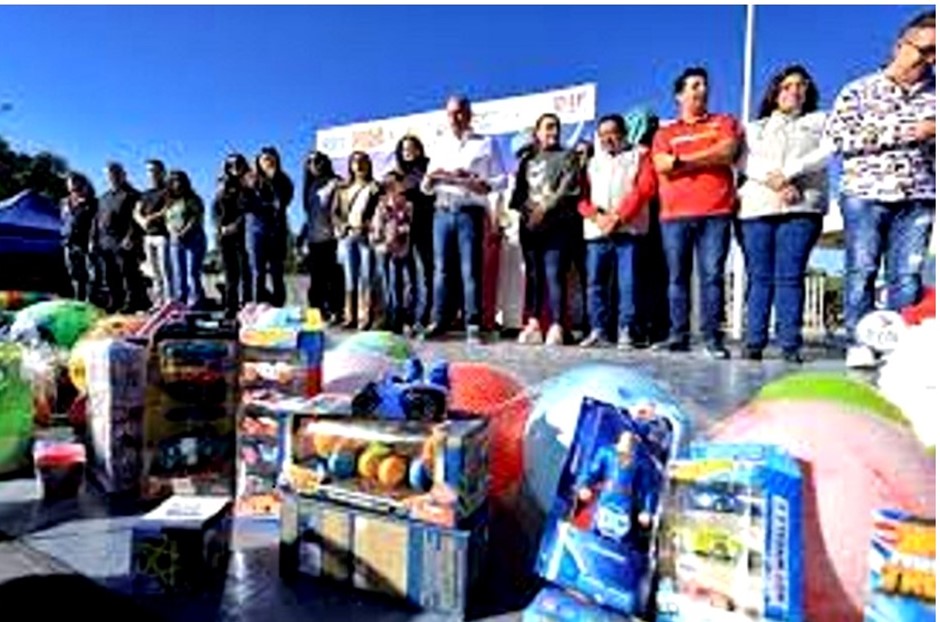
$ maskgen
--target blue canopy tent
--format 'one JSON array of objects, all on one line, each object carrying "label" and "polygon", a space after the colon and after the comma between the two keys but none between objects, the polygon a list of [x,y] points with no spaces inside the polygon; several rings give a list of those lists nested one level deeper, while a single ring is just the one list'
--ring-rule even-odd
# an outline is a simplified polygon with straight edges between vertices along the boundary
[{"label": "blue canopy tent", "polygon": [[61,221],[58,207],[53,200],[31,190],[27,190],[0,202],[0,289],[16,289],[59,293],[64,283],[65,271],[60,235]]}]

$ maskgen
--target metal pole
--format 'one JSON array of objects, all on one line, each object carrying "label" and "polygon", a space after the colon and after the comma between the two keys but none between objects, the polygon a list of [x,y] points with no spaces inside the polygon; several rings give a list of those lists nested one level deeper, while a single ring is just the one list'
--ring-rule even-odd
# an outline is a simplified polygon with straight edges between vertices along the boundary
[{"label": "metal pole", "polygon": [[[731,330],[733,339],[739,340],[743,337],[744,317],[745,273],[744,254],[736,240],[732,246],[732,307]],[[750,118],[751,86],[754,24],[755,14],[755,8],[754,4],[747,4],[746,9],[746,25],[744,49],[742,104],[741,120],[742,124],[748,122]]]}]

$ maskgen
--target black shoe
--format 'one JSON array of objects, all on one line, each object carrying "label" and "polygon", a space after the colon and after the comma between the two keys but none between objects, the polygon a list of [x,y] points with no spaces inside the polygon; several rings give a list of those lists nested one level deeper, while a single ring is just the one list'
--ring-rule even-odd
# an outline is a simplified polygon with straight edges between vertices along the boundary
[{"label": "black shoe", "polygon": [[742,350],[741,356],[743,360],[753,361],[763,361],[763,353],[762,349],[754,347],[746,346]]},{"label": "black shoe", "polygon": [[710,344],[705,347],[705,353],[711,358],[717,360],[726,360],[730,359],[730,353],[727,348],[720,344]]},{"label": "black shoe", "polygon": [[689,352],[691,348],[688,340],[680,338],[671,338],[666,341],[654,345],[652,350],[659,352],[670,352],[674,353],[683,352]]},{"label": "black shoe", "polygon": [[783,354],[783,359],[785,363],[799,365],[804,364],[804,360],[801,356],[800,351],[785,351]]},{"label": "black shoe", "polygon": [[435,323],[433,323],[424,330],[421,334],[421,338],[424,340],[429,340],[440,339],[446,335],[446,331],[442,325]]}]

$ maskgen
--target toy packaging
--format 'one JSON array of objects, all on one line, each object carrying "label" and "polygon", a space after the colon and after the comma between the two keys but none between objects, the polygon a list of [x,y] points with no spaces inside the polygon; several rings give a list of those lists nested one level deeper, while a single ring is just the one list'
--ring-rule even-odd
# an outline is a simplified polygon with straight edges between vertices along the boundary
[{"label": "toy packaging", "polygon": [[387,421],[368,419],[326,419],[315,416],[296,415],[293,419],[293,458],[289,477],[292,488],[298,493],[363,509],[390,513],[448,527],[460,526],[462,521],[476,513],[486,500],[488,488],[488,422],[480,418],[458,418],[439,423],[412,421]]},{"label": "toy packaging", "polygon": [[235,325],[212,315],[189,313],[160,327],[155,335],[149,360],[147,396],[145,410],[142,495],[146,500],[178,494],[234,496],[236,471],[235,465],[236,446],[235,420],[240,399],[238,387],[239,349]]},{"label": "toy packaging", "polygon": [[449,388],[448,369],[447,363],[436,363],[426,373],[420,358],[414,357],[405,362],[403,374],[389,374],[379,382],[370,382],[353,399],[353,414],[358,417],[392,420],[443,421],[447,417]]},{"label": "toy packaging", "polygon": [[609,404],[586,398],[582,405],[573,441],[559,479],[556,498],[548,516],[536,564],[539,575],[557,586],[580,593],[598,605],[629,615],[643,613],[648,602],[654,564],[660,499],[666,480],[665,467],[672,451],[674,435],[679,432],[672,420],[649,411],[642,411],[635,415]]},{"label": "toy packaging", "polygon": [[147,376],[147,351],[144,347],[115,339],[102,339],[88,342],[82,347],[88,393],[87,418],[92,451],[90,470],[91,480],[105,493],[124,493],[138,490],[141,476],[141,454],[143,417]]},{"label": "toy packaging", "polygon": [[137,519],[132,529],[131,541],[132,559],[132,588],[137,593],[154,594],[198,591],[224,585],[231,548],[231,500],[223,497],[172,496],[151,512]]},{"label": "toy packaging", "polygon": [[869,557],[870,563],[869,593],[864,622],[924,622],[936,620],[935,588],[936,584],[936,520],[919,518],[898,510],[885,509],[874,512],[874,533]]},{"label": "toy packaging", "polygon": [[34,427],[34,406],[31,386],[23,371],[23,349],[18,345],[10,343],[0,342],[0,417],[0,475],[17,471],[29,465],[29,449]]},{"label": "toy packaging", "polygon": [[478,577],[486,547],[487,517],[485,508],[481,508],[461,531],[438,526],[288,494],[282,507],[280,564],[282,576],[288,579],[300,574],[351,584],[358,589],[382,593],[404,599],[426,611],[459,616],[463,614],[472,588]]},{"label": "toy packaging", "polygon": [[584,598],[553,586],[547,586],[541,590],[533,601],[523,612],[521,618],[522,622],[630,622],[636,619],[623,616],[610,610],[603,608]]},{"label": "toy packaging", "polygon": [[660,534],[657,622],[742,622],[754,620],[776,620],[794,622],[803,620],[802,481],[798,463],[781,449],[765,444],[692,444],[689,459],[674,461],[669,467],[670,487],[664,506],[665,521]]},{"label": "toy packaging", "polygon": [[252,391],[260,389],[273,390],[289,396],[314,396],[321,391],[324,342],[323,325],[319,312],[314,309],[302,309],[298,307],[274,308],[263,305],[248,306],[240,315],[239,339],[243,350],[240,382],[243,390]]}]

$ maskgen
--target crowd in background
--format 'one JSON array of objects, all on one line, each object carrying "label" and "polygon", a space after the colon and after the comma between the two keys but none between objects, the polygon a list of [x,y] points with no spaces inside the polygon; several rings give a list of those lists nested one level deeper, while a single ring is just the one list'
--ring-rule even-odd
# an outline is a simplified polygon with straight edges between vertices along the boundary
[{"label": "crowd in background", "polygon": [[[393,169],[377,180],[368,153],[353,152],[341,177],[323,152],[311,151],[305,163],[300,195],[306,222],[298,240],[310,275],[309,304],[321,309],[326,319],[349,329],[380,327],[433,340],[459,324],[474,344],[496,326],[484,310],[485,248],[501,231],[492,207],[492,195],[507,192],[509,209],[517,213],[525,267],[524,320],[519,343],[559,346],[577,339],[582,347],[656,348],[672,352],[690,351],[691,270],[697,265],[701,304],[699,332],[710,357],[730,358],[723,335],[725,267],[732,235],[742,244],[747,274],[745,358],[760,361],[769,342],[771,309],[775,317],[775,337],[786,361],[801,362],[805,269],[820,234],[829,196],[827,165],[832,157],[841,157],[840,203],[845,225],[847,363],[855,368],[874,365],[876,353],[854,340],[855,325],[874,305],[875,280],[884,256],[889,308],[899,309],[918,301],[922,269],[935,215],[935,16],[929,11],[905,25],[886,66],[843,87],[828,114],[819,110],[819,91],[810,73],[799,64],[784,68],[769,83],[756,120],[745,123],[708,109],[709,74],[699,66],[687,69],[674,81],[677,119],[661,126],[652,114],[601,116],[594,141],[566,148],[561,144],[561,120],[552,113],[537,117],[531,139],[517,154],[518,170],[507,172],[497,141],[473,132],[471,103],[466,97],[450,97],[446,109],[451,131],[427,149],[415,135],[398,141]],[[109,189],[98,198],[86,177],[72,173],[63,207],[65,252],[75,297],[93,299],[110,311],[139,311],[170,298],[197,307],[207,304],[200,273],[207,247],[203,205],[185,174],[154,159],[146,164],[151,188],[141,193],[131,187],[120,164],[108,164]],[[289,242],[287,212],[295,191],[275,148],[262,148],[252,167],[241,153],[227,156],[210,211],[225,276],[224,308],[233,317],[245,302],[286,303],[284,271]],[[577,273],[586,312],[582,326],[573,325],[567,304],[570,271]],[[153,279],[149,293],[139,266],[144,263]]]}]

